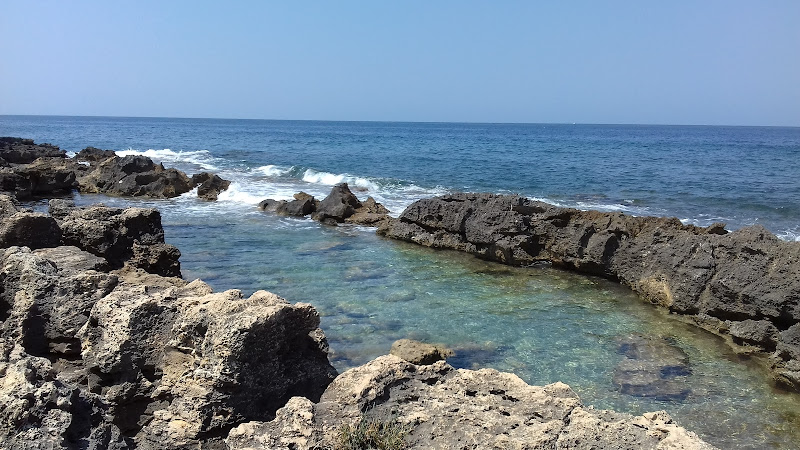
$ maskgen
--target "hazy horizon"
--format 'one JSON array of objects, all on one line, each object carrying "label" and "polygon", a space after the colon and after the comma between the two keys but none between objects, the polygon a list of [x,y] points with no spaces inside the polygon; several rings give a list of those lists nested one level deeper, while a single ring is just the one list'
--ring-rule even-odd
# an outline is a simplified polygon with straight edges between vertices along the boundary
[{"label": "hazy horizon", "polygon": [[595,124],[628,125],[800,126],[800,26],[800,2],[780,1],[757,4],[742,1],[678,2],[666,4],[633,4],[620,2],[537,5],[517,1],[490,5],[474,2],[379,4],[358,2],[293,4],[187,2],[118,4],[11,1],[0,7],[0,24],[7,38],[0,41],[0,54],[7,63],[0,66],[0,115],[37,115],[397,122]]}]

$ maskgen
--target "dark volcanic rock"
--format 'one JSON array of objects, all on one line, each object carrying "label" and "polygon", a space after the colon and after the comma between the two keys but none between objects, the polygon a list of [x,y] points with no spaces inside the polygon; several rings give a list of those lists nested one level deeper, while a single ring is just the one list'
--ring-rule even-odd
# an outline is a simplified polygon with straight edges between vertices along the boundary
[{"label": "dark volcanic rock", "polygon": [[262,211],[276,212],[279,206],[282,204],[288,203],[284,200],[280,200],[266,199],[261,201],[258,205],[259,209],[264,210]]},{"label": "dark volcanic rock", "polygon": [[[677,313],[695,315],[706,319],[697,323],[719,321],[768,321],[778,330],[784,330],[800,322],[800,243],[782,241],[758,225],[728,233],[718,224],[705,228],[682,224],[676,218],[633,217],[618,213],[605,213],[562,208],[516,196],[462,193],[417,201],[406,209],[398,219],[386,219],[378,230],[379,234],[432,247],[461,250],[485,259],[513,265],[526,265],[545,262],[564,268],[617,280],[633,289],[643,298]],[[746,338],[742,330],[741,342],[756,339],[766,349],[773,347],[766,336]]]},{"label": "dark volcanic rock", "polygon": [[346,182],[334,186],[328,196],[320,202],[315,213],[312,217],[321,222],[340,223],[355,213],[356,209],[362,207],[361,203],[350,190]]},{"label": "dark volcanic rock", "polygon": [[104,150],[89,146],[85,148],[76,154],[74,159],[78,161],[93,162],[105,161],[104,160],[117,156],[115,152],[111,150]]},{"label": "dark volcanic rock", "polygon": [[743,320],[745,321],[733,322],[729,325],[729,332],[734,341],[738,344],[748,344],[758,346],[765,350],[771,351],[775,349],[777,341],[780,339],[779,330],[770,322],[766,320]]},{"label": "dark volcanic rock", "polygon": [[382,204],[376,202],[374,198],[370,196],[362,203],[361,207],[357,208],[353,214],[345,220],[348,223],[370,226],[379,226],[382,222],[388,218],[389,210],[385,208]]},{"label": "dark volcanic rock", "polygon": [[32,139],[28,139],[9,137],[0,137],[0,157],[8,163],[19,164],[29,164],[39,158],[66,158],[66,152],[53,145],[47,144],[35,144]]},{"label": "dark volcanic rock", "polygon": [[222,178],[215,174],[211,174],[203,171],[202,173],[193,175],[191,180],[193,185],[197,186],[197,191],[198,197],[211,201],[217,200],[219,193],[229,188],[231,182]]},{"label": "dark volcanic rock", "polygon": [[282,215],[300,217],[314,213],[320,203],[312,196],[304,192],[300,192],[294,195],[294,200],[287,202],[279,203],[275,210],[276,213]]},{"label": "dark volcanic rock", "polygon": [[116,156],[103,160],[92,166],[90,170],[78,178],[79,188],[82,192],[95,193],[101,193],[118,196],[139,196],[157,198],[169,198],[178,196],[191,190],[193,186],[192,182],[184,173],[174,169],[166,169],[160,164],[156,164],[149,158],[139,155],[129,155],[122,158]]},{"label": "dark volcanic rock", "polygon": [[168,276],[180,276],[179,251],[173,246],[164,243],[164,234],[159,211],[154,209],[131,208],[123,209],[95,205],[81,208],[70,208],[63,203],[55,202],[53,206],[53,215],[59,217],[59,224],[63,232],[62,242],[67,245],[72,245],[104,258],[115,268],[122,267],[126,262],[150,272]]}]

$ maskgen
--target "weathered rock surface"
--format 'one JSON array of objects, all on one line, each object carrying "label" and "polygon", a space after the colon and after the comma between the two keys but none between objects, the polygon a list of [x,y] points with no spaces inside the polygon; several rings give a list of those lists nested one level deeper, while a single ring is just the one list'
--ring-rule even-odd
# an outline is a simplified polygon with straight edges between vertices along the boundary
[{"label": "weathered rock surface", "polygon": [[160,164],[156,164],[149,158],[139,155],[128,155],[121,158],[117,156],[99,161],[92,165],[90,170],[78,178],[81,191],[91,193],[103,193],[108,195],[159,198],[169,198],[178,196],[189,191],[193,188],[192,181],[184,173],[174,169],[166,169]]},{"label": "weathered rock surface", "polygon": [[58,158],[66,158],[66,152],[50,144],[35,144],[32,139],[27,139],[11,137],[0,137],[0,159],[12,164],[29,164],[41,157]]},{"label": "weathered rock surface", "polygon": [[206,283],[164,277],[130,269],[107,274],[99,271],[105,261],[71,246],[35,251],[13,246],[0,255],[0,429],[0,448],[198,448],[218,448],[230,428],[244,421],[273,419],[275,411],[294,396],[306,396],[316,401],[336,374],[326,357],[327,346],[316,311],[308,304],[292,305],[271,293],[260,291],[245,299],[239,291],[213,293]]},{"label": "weathered rock surface", "polygon": [[231,182],[223,179],[217,175],[206,172],[204,172],[193,175],[191,179],[192,184],[197,187],[197,191],[198,197],[211,201],[217,200],[219,194],[224,191],[227,190]]},{"label": "weathered rock surface", "polygon": [[295,194],[293,201],[267,199],[260,202],[258,206],[263,211],[274,212],[279,215],[301,217],[309,215],[315,220],[331,225],[335,225],[344,222],[369,226],[376,226],[388,217],[389,211],[381,204],[375,201],[373,197],[368,197],[366,201],[362,203],[350,190],[346,182],[333,187],[330,194],[323,201],[318,201],[312,196],[303,192]]},{"label": "weathered rock surface", "polygon": [[429,344],[409,339],[401,339],[394,342],[389,353],[413,364],[424,365],[432,364],[437,361],[445,360],[455,354],[452,350],[440,345]]},{"label": "weathered rock surface", "polygon": [[117,156],[114,151],[88,147],[82,150],[72,158],[66,158],[66,152],[49,144],[36,144],[30,139],[0,137],[0,191],[11,193],[20,199],[67,195],[74,190],[90,193],[101,193],[114,196],[126,196],[160,198],[171,198],[182,194],[197,186],[200,198],[215,200],[218,194],[228,188],[230,182],[212,174],[202,172],[191,179],[184,173],[175,169],[165,169],[163,165],[154,163],[150,158],[141,155]]},{"label": "weathered rock surface", "polygon": [[64,201],[54,200],[51,204],[50,214],[57,219],[62,232],[62,242],[66,245],[73,245],[98,256],[105,258],[113,268],[121,268],[126,262],[149,272],[167,276],[180,276],[179,250],[173,246],[165,243],[160,211],[154,209],[132,208],[115,208],[96,205],[85,207],[73,207]]},{"label": "weathered rock surface", "polygon": [[[746,325],[736,325],[741,321],[768,321],[780,332],[800,323],[800,243],[782,241],[760,226],[747,227],[727,234],[721,224],[705,228],[682,224],[676,218],[633,217],[618,213],[605,213],[562,208],[516,196],[462,193],[417,201],[406,209],[399,218],[386,220],[378,230],[378,234],[431,247],[454,249],[471,253],[481,258],[512,265],[527,265],[543,263],[617,280],[633,289],[644,299],[667,308],[672,312],[696,316],[698,325],[718,331],[733,328],[738,334]],[[798,362],[783,356],[791,354],[784,352],[773,355],[780,382],[790,387],[800,387],[800,378],[795,377]],[[757,334],[741,332],[735,339],[742,342],[755,343],[769,350],[785,339],[768,327]]]},{"label": "weathered rock surface", "polygon": [[53,247],[59,245],[61,237],[61,230],[54,219],[46,214],[21,211],[0,217],[0,248],[5,248],[16,245],[25,246],[35,249],[47,247]]},{"label": "weathered rock surface", "polygon": [[541,387],[528,385],[515,375],[484,369],[476,371],[452,368],[442,361],[430,365],[416,366],[394,356],[384,356],[342,374],[329,386],[317,404],[302,398],[294,398],[278,411],[273,422],[247,422],[231,430],[226,441],[229,449],[249,449],[253,448],[292,449],[333,448],[343,424],[353,425],[366,416],[386,421],[394,421],[410,430],[405,439],[410,448],[462,449],[467,448],[516,448],[539,449],[582,448],[620,449],[639,448],[682,448],[703,449],[712,447],[678,425],[664,412],[648,413],[637,417],[584,407],[575,393],[565,384],[557,383]]}]

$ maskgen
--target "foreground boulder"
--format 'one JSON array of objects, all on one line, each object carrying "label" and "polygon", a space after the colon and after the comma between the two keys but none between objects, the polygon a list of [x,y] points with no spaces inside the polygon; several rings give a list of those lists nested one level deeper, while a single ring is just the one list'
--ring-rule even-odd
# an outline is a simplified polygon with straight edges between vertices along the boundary
[{"label": "foreground boulder", "polygon": [[35,252],[14,246],[0,256],[0,448],[218,448],[230,428],[247,420],[272,420],[277,409],[298,394],[316,401],[336,374],[327,359],[327,346],[316,311],[308,304],[293,305],[263,290],[245,298],[238,290],[215,293],[205,283],[158,276],[130,269],[105,274],[100,258],[74,248],[62,247]]},{"label": "foreground boulder", "polygon": [[401,438],[409,448],[429,449],[498,448],[554,449],[567,448],[681,448],[704,449],[712,447],[678,425],[664,412],[648,413],[637,417],[583,406],[575,393],[564,383],[556,383],[542,387],[529,385],[514,375],[489,369],[473,370],[454,369],[442,361],[427,366],[417,366],[394,356],[384,356],[342,374],[329,386],[317,405],[303,398],[292,398],[272,422],[247,422],[232,430],[226,441],[229,449],[268,448],[273,449],[364,448],[351,431],[368,422],[384,431],[385,439]]},{"label": "foreground boulder", "polygon": [[[562,208],[516,196],[462,193],[417,201],[406,209],[399,218],[385,221],[378,231],[382,235],[431,247],[455,249],[471,253],[481,258],[511,265],[527,265],[543,263],[616,280],[630,287],[645,299],[680,314],[692,315],[701,326],[723,334],[734,328],[739,342],[754,342],[767,350],[795,345],[785,340],[783,333],[800,322],[800,243],[782,241],[760,226],[747,227],[728,234],[720,224],[706,228],[683,224],[676,218],[634,217],[620,214]],[[791,350],[773,353],[776,381],[791,388],[800,389],[800,367]],[[741,321],[758,321],[758,329],[748,322],[738,325]]]}]

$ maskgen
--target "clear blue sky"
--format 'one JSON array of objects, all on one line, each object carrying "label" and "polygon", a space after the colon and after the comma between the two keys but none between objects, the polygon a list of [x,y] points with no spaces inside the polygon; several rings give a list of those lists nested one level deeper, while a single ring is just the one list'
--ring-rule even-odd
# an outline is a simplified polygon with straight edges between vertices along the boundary
[{"label": "clear blue sky", "polygon": [[0,114],[34,114],[415,121],[709,124],[800,126],[800,1],[568,1],[536,2],[408,1],[230,2],[190,1],[72,1],[2,0],[0,10]]}]

